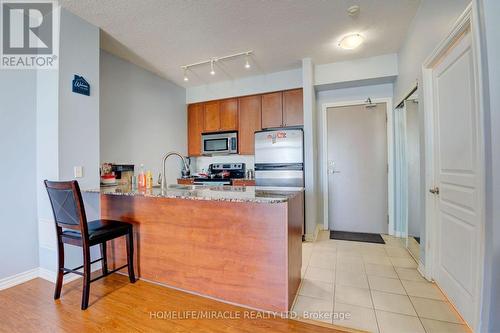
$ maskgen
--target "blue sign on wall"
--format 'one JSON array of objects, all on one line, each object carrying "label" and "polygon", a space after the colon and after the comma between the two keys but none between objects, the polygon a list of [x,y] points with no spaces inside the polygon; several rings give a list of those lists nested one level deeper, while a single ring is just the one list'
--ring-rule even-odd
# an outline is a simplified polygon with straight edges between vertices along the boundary
[{"label": "blue sign on wall", "polygon": [[72,92],[88,96],[90,96],[90,85],[83,77],[83,76],[74,75],[74,78],[72,82]]}]

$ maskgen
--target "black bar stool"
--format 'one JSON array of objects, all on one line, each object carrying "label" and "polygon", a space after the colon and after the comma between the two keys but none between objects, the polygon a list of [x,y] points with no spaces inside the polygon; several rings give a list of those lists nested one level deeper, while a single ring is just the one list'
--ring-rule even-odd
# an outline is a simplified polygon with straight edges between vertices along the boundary
[{"label": "black bar stool", "polygon": [[[83,276],[83,288],[81,309],[85,310],[88,306],[90,287],[90,283],[128,266],[129,279],[132,284],[136,281],[133,266],[133,229],[131,224],[112,220],[99,220],[87,222],[84,206],[79,186],[77,181],[56,182],[45,180],[44,182],[49,196],[55,220],[58,245],[58,268],[54,299],[59,299],[63,281],[63,276],[69,273],[73,273]],[[111,271],[107,269],[106,242],[121,236],[126,236],[127,264]],[[64,267],[64,243],[82,247],[83,251],[83,265],[76,268],[70,269]],[[91,280],[91,264],[102,260],[102,275]],[[90,247],[94,245],[100,245],[102,257],[91,262]],[[77,270],[83,268],[83,273]]]}]

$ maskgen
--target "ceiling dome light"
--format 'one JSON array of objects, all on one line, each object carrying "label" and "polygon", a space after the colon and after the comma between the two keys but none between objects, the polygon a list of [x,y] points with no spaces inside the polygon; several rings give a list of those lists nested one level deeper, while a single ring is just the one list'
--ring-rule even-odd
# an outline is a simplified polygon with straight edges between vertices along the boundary
[{"label": "ceiling dome light", "polygon": [[354,49],[358,47],[363,43],[364,39],[364,38],[361,34],[357,33],[354,34],[346,35],[339,41],[338,46],[343,49],[350,50]]}]

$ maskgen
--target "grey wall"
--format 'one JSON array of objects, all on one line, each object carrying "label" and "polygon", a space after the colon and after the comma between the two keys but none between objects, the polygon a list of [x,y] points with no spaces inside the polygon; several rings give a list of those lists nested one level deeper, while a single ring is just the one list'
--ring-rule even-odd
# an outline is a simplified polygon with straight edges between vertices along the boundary
[{"label": "grey wall", "polygon": [[421,0],[421,4],[411,24],[403,45],[399,51],[398,56],[398,68],[399,74],[394,86],[394,94],[395,102],[399,103],[405,95],[413,88],[414,84],[417,79],[421,82],[421,67],[424,61],[437,46],[440,41],[444,39],[452,26],[465,9],[471,0]]},{"label": "grey wall", "polygon": [[2,189],[0,193],[0,264],[0,279],[38,267],[38,245],[36,199],[36,72],[29,70],[0,70],[0,170]]},{"label": "grey wall", "polygon": [[[471,0],[422,0],[419,8],[408,31],[405,41],[399,52],[398,61],[399,75],[394,85],[394,105],[397,105],[414,86],[416,81],[422,84],[422,64],[431,53],[446,36],[458,18],[463,12]],[[425,175],[425,155],[424,114],[423,110],[424,102],[422,94],[420,94],[419,104],[420,126],[420,166],[421,174]],[[425,191],[421,191],[421,195],[420,206],[421,216],[425,216]],[[425,226],[422,220],[420,232],[421,234],[421,244],[425,243]],[[422,262],[425,263],[425,246],[420,247],[421,252],[420,257]],[[421,188],[425,188],[425,177],[421,177]],[[419,91],[423,91],[421,85]]]},{"label": "grey wall", "polygon": [[[99,28],[90,24],[79,17],[63,10],[61,14],[59,77],[59,176],[60,180],[74,179],[74,166],[83,166],[83,177],[78,179],[81,189],[99,187],[99,95],[100,91],[99,68]],[[82,75],[91,86],[90,97],[72,92],[72,81],[75,75]]]},{"label": "grey wall", "polygon": [[[61,15],[59,72],[40,71],[37,82],[38,95],[37,143],[38,147],[37,182],[39,189],[38,209],[39,225],[39,266],[55,273],[57,256],[54,223],[46,191],[42,185],[42,179],[61,180],[74,180],[73,167],[83,166],[83,177],[77,179],[82,189],[95,188],[99,186],[99,51],[99,29],[62,8]],[[74,74],[84,76],[91,86],[90,97],[72,93],[71,86]],[[84,194],[84,200],[88,220],[100,218],[98,196]],[[81,247],[65,246],[67,268],[80,265],[82,260]],[[95,258],[98,250],[93,249],[92,253]]]},{"label": "grey wall", "polygon": [[[185,89],[152,73],[106,52],[101,50],[101,98],[100,111],[101,162],[128,163],[135,164],[138,171],[141,162],[145,165],[146,170],[152,170],[155,183],[161,168],[161,160],[164,154],[170,151],[177,151],[187,155],[187,127],[186,94]],[[180,174],[180,164],[174,157],[167,165],[167,177],[170,183],[175,183],[177,178]]]},{"label": "grey wall", "polygon": [[500,332],[500,285],[500,60],[500,22],[498,18],[500,11],[500,0],[477,0],[482,36],[482,50],[485,108],[485,121],[484,125],[486,137],[485,153],[486,165],[486,223],[485,256],[485,269],[483,289],[483,296],[481,328],[481,332]]}]

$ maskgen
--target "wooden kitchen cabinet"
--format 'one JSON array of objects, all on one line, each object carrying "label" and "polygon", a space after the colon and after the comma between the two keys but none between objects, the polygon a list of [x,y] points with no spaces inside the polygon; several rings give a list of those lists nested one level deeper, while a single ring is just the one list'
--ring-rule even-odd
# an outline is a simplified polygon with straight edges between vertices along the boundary
[{"label": "wooden kitchen cabinet", "polygon": [[283,91],[283,127],[295,126],[299,126],[303,125],[303,93],[302,89],[295,89],[293,90]]},{"label": "wooden kitchen cabinet", "polygon": [[209,133],[213,132],[238,131],[238,153],[244,155],[254,155],[254,132],[264,129],[300,126],[303,126],[303,93],[302,88],[237,98],[231,98],[192,104],[188,105],[188,156],[201,156],[201,134],[205,132]]},{"label": "wooden kitchen cabinet", "polygon": [[256,181],[253,179],[232,179],[231,181],[231,185],[234,186],[256,186]]},{"label": "wooden kitchen cabinet", "polygon": [[204,132],[216,132],[220,130],[220,101],[212,101],[204,103]]},{"label": "wooden kitchen cabinet", "polygon": [[193,185],[194,183],[194,178],[178,178],[177,180],[177,184],[182,185]]},{"label": "wooden kitchen cabinet", "polygon": [[204,111],[202,103],[198,103],[194,104],[190,104],[188,107],[188,156],[201,156],[201,135],[203,131],[204,127]]},{"label": "wooden kitchen cabinet", "polygon": [[237,97],[232,99],[228,99],[220,101],[220,130],[225,131],[238,130],[238,101]]},{"label": "wooden kitchen cabinet", "polygon": [[275,93],[262,94],[262,128],[268,128],[283,127],[283,92],[275,92]]},{"label": "wooden kitchen cabinet", "polygon": [[257,95],[253,96],[242,97],[238,99],[239,107],[239,135],[238,133],[239,154],[244,155],[252,155],[255,153],[254,142],[254,135],[255,131],[259,131],[262,129],[261,120],[261,95]]},{"label": "wooden kitchen cabinet", "polygon": [[237,99],[228,99],[224,100],[211,101],[204,103],[204,132],[215,132],[237,130],[238,128],[238,103]]}]

